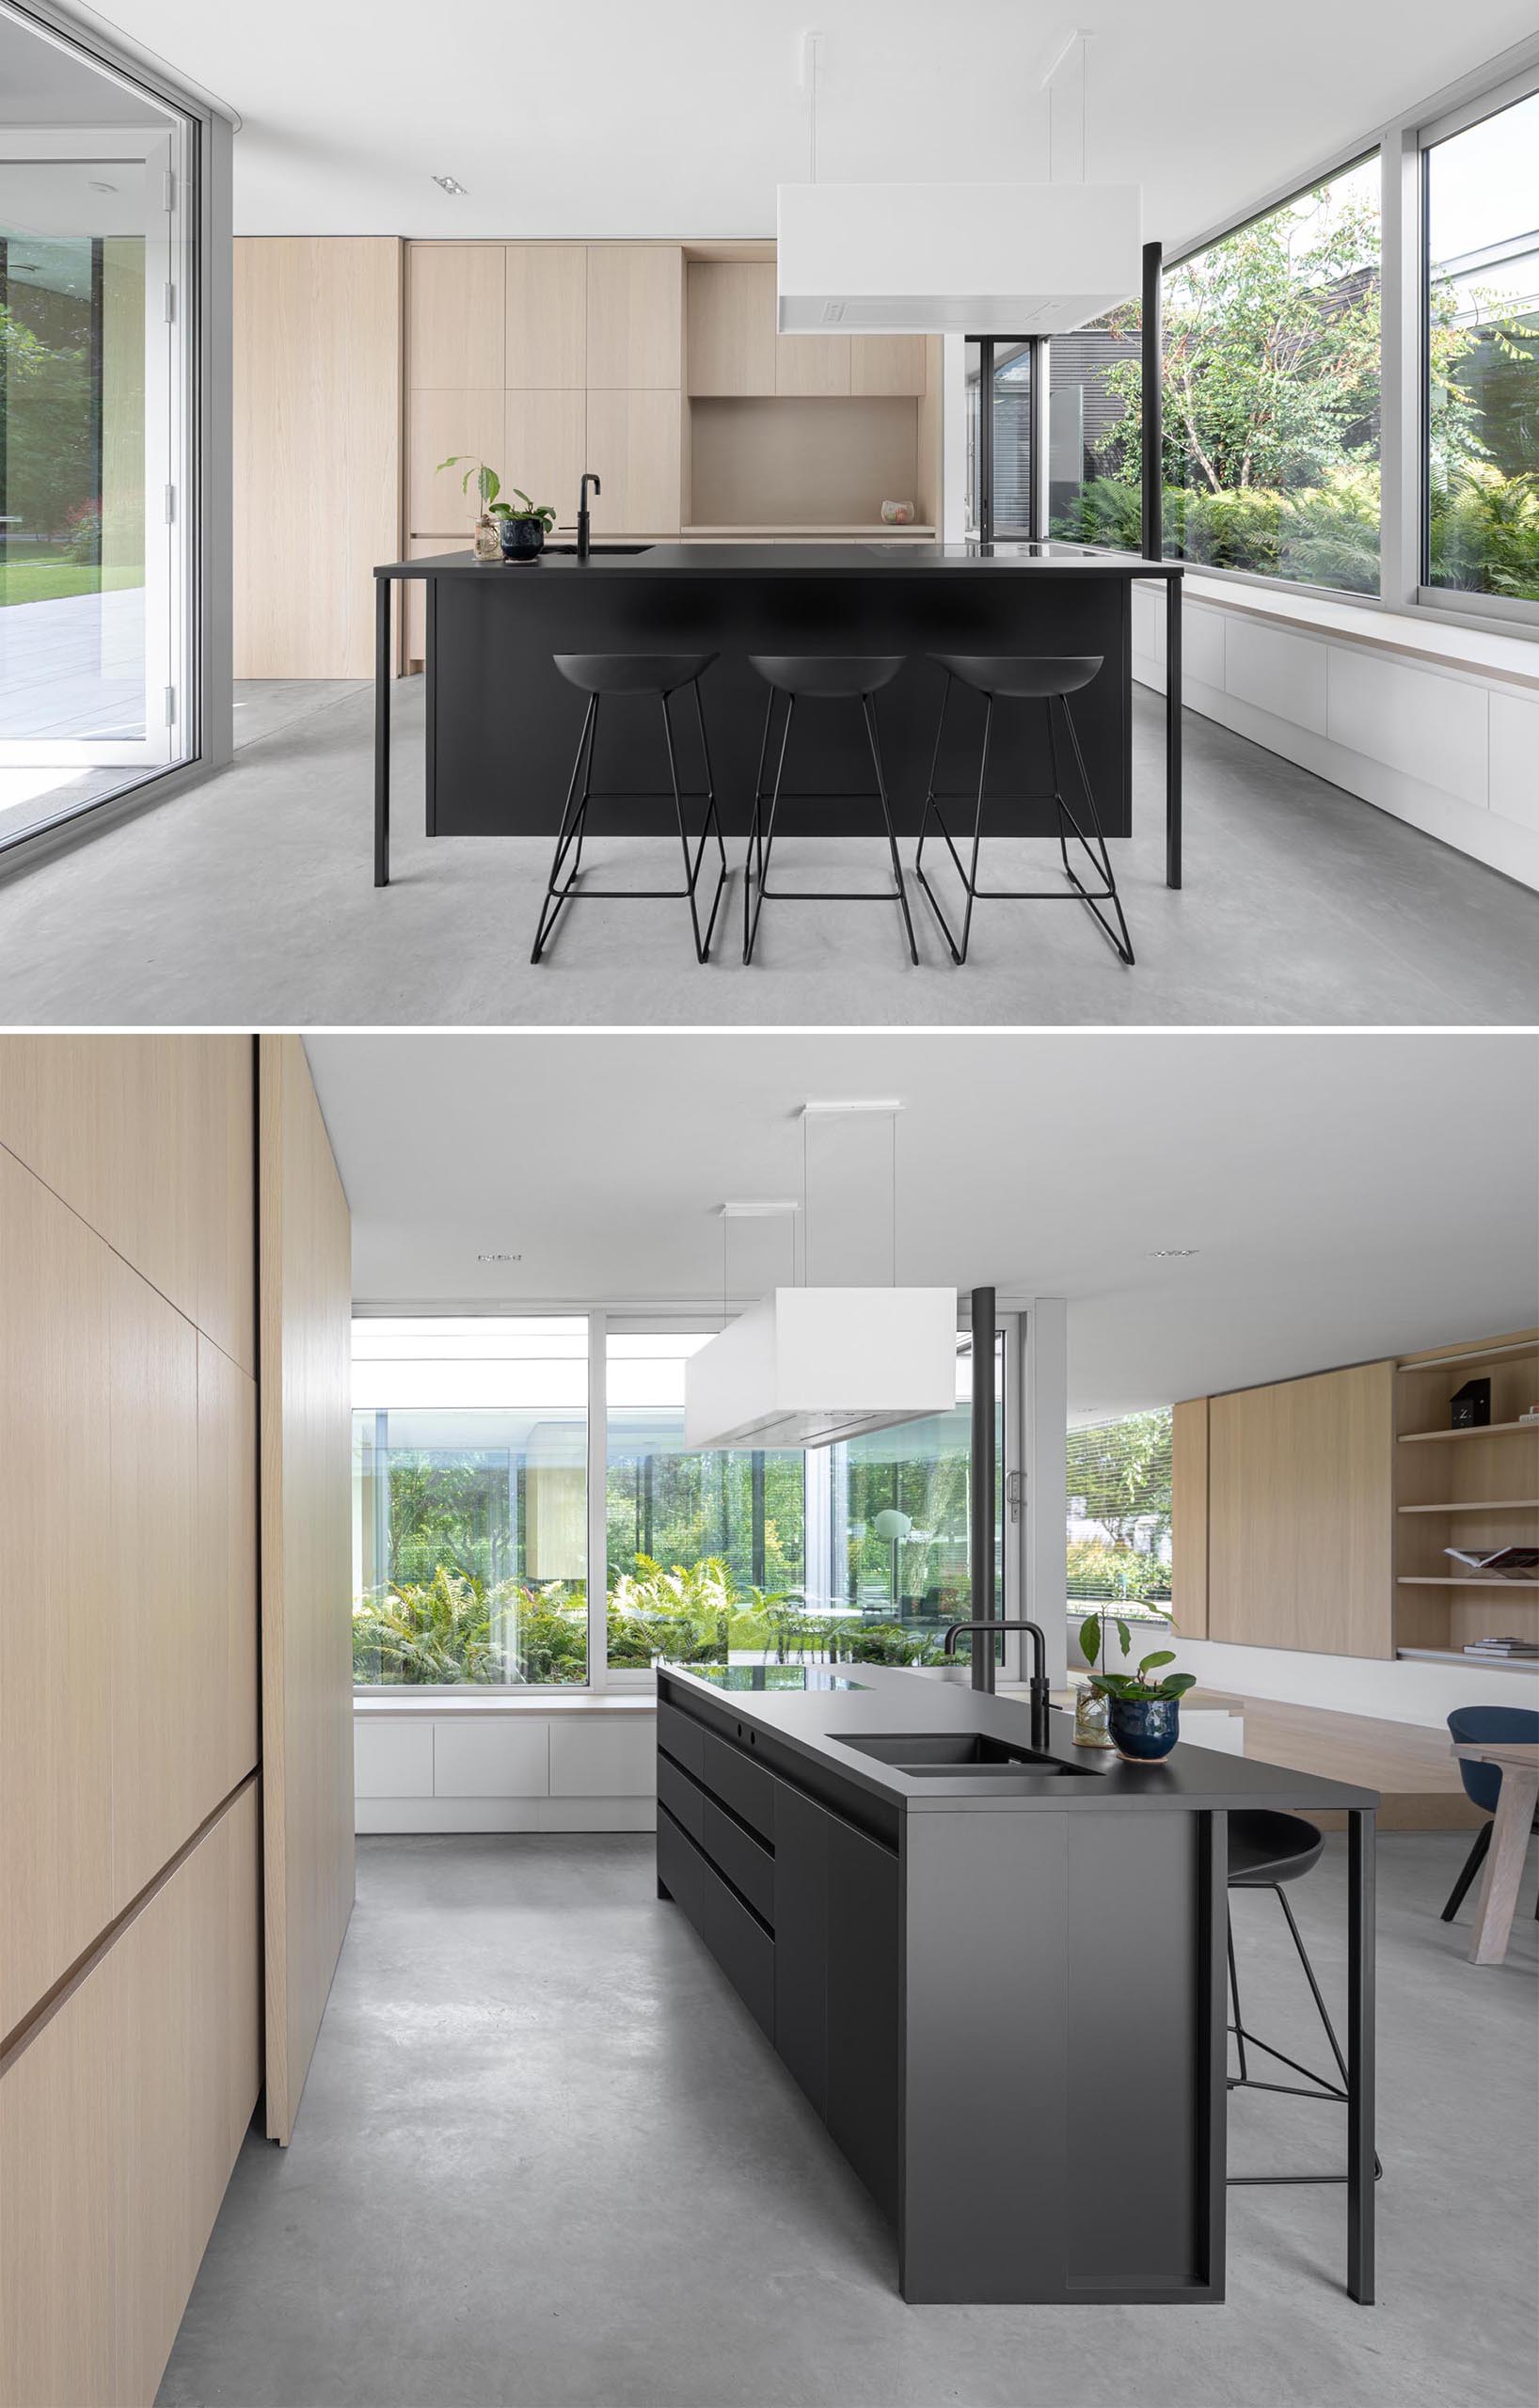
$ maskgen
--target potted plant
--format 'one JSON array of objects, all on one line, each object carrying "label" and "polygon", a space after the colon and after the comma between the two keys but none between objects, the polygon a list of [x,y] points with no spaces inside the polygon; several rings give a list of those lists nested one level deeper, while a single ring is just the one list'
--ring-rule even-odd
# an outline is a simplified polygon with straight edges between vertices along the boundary
[{"label": "potted plant", "polygon": [[555,526],[555,511],[548,505],[536,505],[519,488],[512,488],[521,508],[516,510],[511,503],[499,500],[490,505],[491,515],[498,519],[502,557],[504,561],[529,562],[536,559],[543,548],[547,533]]},{"label": "potted plant", "polygon": [[1092,1686],[1109,1701],[1108,1719],[1111,1741],[1125,1761],[1135,1764],[1159,1761],[1170,1753],[1179,1737],[1179,1705],[1181,1697],[1196,1684],[1196,1675],[1185,1673],[1161,1673],[1161,1668],[1176,1661],[1173,1650],[1157,1650],[1142,1658],[1134,1673],[1098,1673]]},{"label": "potted plant", "polygon": [[[1114,1746],[1109,1728],[1109,1693],[1092,1681],[1076,1688],[1073,1739],[1076,1745],[1100,1748]],[[1131,1656],[1133,1641],[1130,1626],[1120,1614],[1111,1614],[1103,1603],[1091,1608],[1079,1627],[1078,1643],[1085,1659],[1092,1668],[1107,1655],[1106,1620],[1114,1622],[1124,1660]],[[1148,1601],[1141,1601],[1146,1611],[1151,1610]]]},{"label": "potted plant", "polygon": [[500,480],[497,472],[484,463],[467,455],[450,455],[434,472],[440,473],[458,467],[463,470],[461,480],[462,493],[468,494],[474,480],[482,508],[473,535],[474,556],[479,562],[498,562],[502,555],[498,518],[492,514],[500,489]]}]

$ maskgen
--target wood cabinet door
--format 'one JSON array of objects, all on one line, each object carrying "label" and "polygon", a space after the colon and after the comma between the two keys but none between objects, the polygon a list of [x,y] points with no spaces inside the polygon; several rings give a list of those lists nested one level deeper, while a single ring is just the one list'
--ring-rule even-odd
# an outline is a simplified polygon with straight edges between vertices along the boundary
[{"label": "wood cabinet door", "polygon": [[506,248],[505,383],[509,390],[581,388],[587,376],[587,250],[582,245],[510,244]]},{"label": "wood cabinet door", "polygon": [[776,392],[776,272],[773,262],[742,261],[694,261],[688,267],[688,392],[698,397],[771,397]]},{"label": "wood cabinet door", "polygon": [[535,504],[553,507],[559,528],[575,528],[580,479],[586,467],[587,399],[582,389],[511,391],[505,396],[504,470],[506,498],[514,499],[513,487],[522,488]]},{"label": "wood cabinet door", "polygon": [[776,335],[775,345],[775,393],[782,396],[821,397],[849,395],[851,390],[851,338],[804,334]]},{"label": "wood cabinet door", "polygon": [[863,335],[850,338],[850,390],[853,394],[905,397],[924,395],[927,389],[927,349],[924,336]]},{"label": "wood cabinet door", "polygon": [[1208,1635],[1214,1640],[1358,1656],[1393,1655],[1392,1478],[1394,1365],[1380,1361],[1209,1400]]},{"label": "wood cabinet door", "polygon": [[[448,388],[412,392],[408,398],[407,435],[407,533],[468,539],[481,510],[475,481],[463,492],[464,461],[484,461],[500,475],[505,474],[503,394],[500,389]],[[452,455],[461,458],[462,466],[439,471],[440,464]]]},{"label": "wood cabinet door", "polygon": [[590,389],[627,390],[635,388],[680,389],[682,379],[683,257],[677,246],[589,246],[587,252],[587,383]]},{"label": "wood cabinet door", "polygon": [[681,500],[681,398],[678,392],[590,390],[587,397],[587,466],[600,476],[603,491],[591,503],[594,533],[669,534],[679,531]]},{"label": "wood cabinet door", "polygon": [[504,255],[502,245],[437,245],[410,243],[406,260],[406,386],[412,390],[500,388],[504,381]]}]

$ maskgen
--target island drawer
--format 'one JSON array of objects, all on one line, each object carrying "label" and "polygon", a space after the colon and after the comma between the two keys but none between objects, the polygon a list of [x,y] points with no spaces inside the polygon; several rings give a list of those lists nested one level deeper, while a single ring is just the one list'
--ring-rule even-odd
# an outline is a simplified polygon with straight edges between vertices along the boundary
[{"label": "island drawer", "polygon": [[702,1858],[703,1901],[698,1925],[702,1938],[768,2037],[774,2038],[774,1945],[770,1934]]},{"label": "island drawer", "polygon": [[703,1799],[703,1823],[699,1837],[706,1855],[768,1923],[772,1923],[774,1909],[774,1855],[710,1799]]},{"label": "island drawer", "polygon": [[703,1768],[703,1753],[706,1735],[701,1726],[660,1698],[656,1708],[658,1746],[688,1770],[699,1777]]},{"label": "island drawer", "polygon": [[696,1928],[700,1928],[706,1861],[664,1806],[659,1804],[657,1828],[657,1866],[658,1878]]},{"label": "island drawer", "polygon": [[774,1782],[772,1776],[734,1747],[709,1733],[702,1733],[704,1755],[699,1776],[706,1789],[725,1804],[743,1821],[772,1845],[774,1825]]},{"label": "island drawer", "polygon": [[666,1753],[659,1751],[657,1766],[658,1798],[695,1840],[699,1841],[702,1834],[702,1818],[706,1800],[703,1792]]}]

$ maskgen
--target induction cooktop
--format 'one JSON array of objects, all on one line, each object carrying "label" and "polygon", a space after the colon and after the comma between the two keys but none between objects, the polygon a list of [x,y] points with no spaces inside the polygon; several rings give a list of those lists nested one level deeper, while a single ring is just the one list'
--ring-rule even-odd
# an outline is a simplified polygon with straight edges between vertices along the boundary
[{"label": "induction cooktop", "polygon": [[868,1686],[825,1666],[789,1664],[725,1665],[690,1662],[677,1668],[725,1691],[748,1692],[859,1690]]}]

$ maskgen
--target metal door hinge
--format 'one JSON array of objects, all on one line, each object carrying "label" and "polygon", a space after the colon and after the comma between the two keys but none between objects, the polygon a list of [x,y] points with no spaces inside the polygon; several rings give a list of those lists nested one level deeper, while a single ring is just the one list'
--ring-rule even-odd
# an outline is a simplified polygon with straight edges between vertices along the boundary
[{"label": "metal door hinge", "polygon": [[167,169],[164,173],[164,208],[167,214],[173,214],[176,204],[176,179],[174,170]]},{"label": "metal door hinge", "polygon": [[167,525],[174,524],[176,516],[176,490],[173,484],[167,484],[165,488],[165,520]]},{"label": "metal door hinge", "polygon": [[168,685],[165,689],[165,722],[168,727],[176,723],[176,688]]},{"label": "metal door hinge", "polygon": [[165,319],[167,324],[174,324],[176,316],[176,289],[173,283],[167,282],[165,287]]},{"label": "metal door hinge", "polygon": [[1007,1474],[1005,1484],[1005,1495],[1010,1519],[1012,1523],[1017,1521],[1024,1505],[1026,1493],[1026,1477],[1023,1472],[1017,1470]]}]

